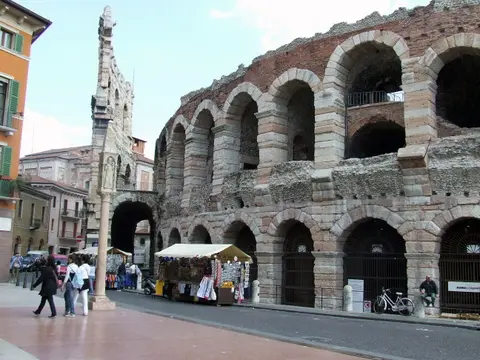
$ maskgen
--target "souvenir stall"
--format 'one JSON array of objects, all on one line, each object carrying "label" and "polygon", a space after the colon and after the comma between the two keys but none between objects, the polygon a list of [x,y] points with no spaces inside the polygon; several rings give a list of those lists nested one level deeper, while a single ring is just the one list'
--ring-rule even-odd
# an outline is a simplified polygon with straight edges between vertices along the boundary
[{"label": "souvenir stall", "polygon": [[156,272],[157,284],[156,295],[167,297],[172,300],[203,302],[211,302],[221,305],[231,305],[235,301],[241,303],[244,299],[244,291],[249,285],[249,272],[251,257],[233,245],[223,244],[176,244],[155,254],[158,259]]},{"label": "souvenir stall", "polygon": [[[131,260],[132,254],[112,247],[108,247],[107,250],[106,275],[106,289],[115,289],[118,287],[117,270],[120,265],[123,261],[127,262],[130,257]],[[98,247],[89,247],[74,253],[77,254],[86,254],[95,257],[98,255]]]}]

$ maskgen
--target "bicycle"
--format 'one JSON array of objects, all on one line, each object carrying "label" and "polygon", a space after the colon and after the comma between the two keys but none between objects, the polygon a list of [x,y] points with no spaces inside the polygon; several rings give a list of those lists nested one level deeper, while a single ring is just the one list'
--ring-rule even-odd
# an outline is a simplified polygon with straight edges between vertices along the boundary
[{"label": "bicycle", "polygon": [[382,295],[378,296],[374,304],[374,312],[378,314],[384,313],[389,307],[392,311],[400,313],[401,315],[408,316],[412,315],[414,311],[414,304],[412,300],[406,297],[402,297],[404,293],[396,292],[397,298],[394,303],[388,294],[391,294],[391,290],[382,287]]}]

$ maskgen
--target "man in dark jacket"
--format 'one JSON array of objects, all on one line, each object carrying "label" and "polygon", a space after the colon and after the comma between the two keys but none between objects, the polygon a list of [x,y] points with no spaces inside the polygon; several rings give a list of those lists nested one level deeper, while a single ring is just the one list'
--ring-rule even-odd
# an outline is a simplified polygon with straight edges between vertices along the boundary
[{"label": "man in dark jacket", "polygon": [[431,278],[428,274],[425,281],[421,283],[420,288],[421,296],[423,300],[427,307],[433,307],[438,293],[438,289],[436,284]]},{"label": "man in dark jacket", "polygon": [[117,271],[118,281],[118,286],[117,291],[122,291],[120,290],[124,289],[125,284],[126,270],[125,262],[123,260]]}]

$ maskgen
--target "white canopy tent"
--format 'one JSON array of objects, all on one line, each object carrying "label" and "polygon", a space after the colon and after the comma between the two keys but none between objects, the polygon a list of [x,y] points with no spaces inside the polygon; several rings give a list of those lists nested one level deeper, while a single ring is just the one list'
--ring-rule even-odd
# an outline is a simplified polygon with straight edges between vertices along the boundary
[{"label": "white canopy tent", "polygon": [[235,255],[239,261],[252,263],[251,257],[235,246],[227,244],[175,244],[159,252],[155,253],[155,256],[159,257],[186,258],[193,258],[212,257],[215,255],[224,262],[228,260],[233,261]]},{"label": "white canopy tent", "polygon": [[[98,247],[88,247],[84,249],[76,252],[73,254],[85,254],[95,256],[97,256],[98,252]],[[119,254],[125,256],[132,256],[132,254],[131,253],[120,250],[113,247],[107,247],[107,254]]]}]

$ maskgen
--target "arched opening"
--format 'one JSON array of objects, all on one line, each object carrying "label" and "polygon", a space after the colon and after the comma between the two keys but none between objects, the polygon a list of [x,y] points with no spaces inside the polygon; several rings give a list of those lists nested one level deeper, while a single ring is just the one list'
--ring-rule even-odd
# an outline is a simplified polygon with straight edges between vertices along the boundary
[{"label": "arched opening", "polygon": [[156,187],[156,189],[159,194],[163,194],[165,190],[166,173],[167,159],[166,154],[167,146],[166,139],[166,135],[162,134],[156,141],[156,145],[154,159],[154,176]]},{"label": "arched opening", "polygon": [[358,280],[363,281],[363,288],[364,290],[363,299],[373,301],[381,293],[382,287],[391,289],[393,293],[398,292],[407,293],[407,262],[405,256],[406,248],[404,239],[396,230],[383,220],[375,219],[366,219],[358,224],[348,237],[344,245],[344,284],[347,285],[350,280]]},{"label": "arched opening", "polygon": [[350,158],[364,158],[391,153],[396,153],[401,148],[405,147],[405,129],[401,126],[393,122],[387,121],[381,121],[374,123],[365,125],[354,134],[350,142],[349,155]]},{"label": "arched opening", "polygon": [[281,232],[284,236],[283,263],[282,300],[282,304],[288,305],[308,307],[315,307],[315,300],[314,257],[312,253],[313,249],[313,240],[310,231],[304,224],[297,221],[288,221],[281,226]]},{"label": "arched opening", "polygon": [[258,122],[255,114],[258,112],[257,103],[253,100],[251,100],[246,106],[241,119],[241,128],[240,151],[240,160],[243,170],[248,170],[257,169],[259,162],[259,149],[257,141],[258,131]]},{"label": "arched opening", "polygon": [[214,128],[214,119],[211,113],[208,109],[203,109],[198,115],[194,130],[193,138],[197,145],[195,149],[195,158],[198,159],[198,169],[195,168],[197,175],[194,183],[198,185],[211,185],[213,178],[213,163],[214,141],[213,126]]},{"label": "arched opening", "polygon": [[131,169],[129,164],[126,165],[126,166],[124,179],[126,184],[129,184],[131,181]]},{"label": "arched opening", "polygon": [[175,244],[180,244],[181,242],[181,236],[179,231],[177,228],[173,228],[170,233],[169,235],[168,242],[168,246],[171,246]]},{"label": "arched opening", "polygon": [[436,111],[437,116],[461,128],[469,128],[480,127],[480,79],[478,75],[480,72],[480,58],[478,50],[469,48],[457,48],[452,50],[443,56],[443,60],[445,64],[439,73],[437,78]]},{"label": "arched opening", "polygon": [[116,106],[119,105],[120,101],[120,98],[118,89],[115,89],[114,95],[115,97],[115,104]]},{"label": "arched opening", "polygon": [[125,130],[128,126],[128,108],[126,104],[125,104],[123,108],[122,125],[122,130]]},{"label": "arched opening", "polygon": [[287,105],[289,146],[288,157],[289,160],[299,161],[303,160],[314,161],[315,139],[315,133],[314,129],[315,121],[314,93],[306,83],[297,80],[293,80],[284,86],[288,94],[291,94],[290,100]]},{"label": "arched opening", "polygon": [[251,257],[252,262],[249,266],[249,285],[245,294],[245,298],[250,298],[252,294],[251,290],[253,281],[258,279],[258,263],[256,255],[256,240],[255,236],[250,227],[241,221],[236,221],[231,224],[227,230],[224,235],[224,243],[233,244],[238,248]]},{"label": "arched opening", "polygon": [[[145,203],[137,201],[125,201],[115,208],[111,223],[111,245],[114,247],[124,251],[134,253],[135,236],[138,224],[144,220],[148,220],[149,228],[150,248],[148,252],[150,254],[154,253],[155,249],[155,222],[153,216],[152,209]],[[149,256],[149,265],[150,269],[153,269],[154,256]]]},{"label": "arched opening", "polygon": [[157,236],[156,251],[160,251],[163,250],[163,238],[161,232],[158,232]]},{"label": "arched opening", "polygon": [[440,279],[440,302],[441,312],[456,313],[480,313],[480,219],[469,218],[458,221],[447,230],[442,237],[439,263]]},{"label": "arched opening", "polygon": [[117,177],[120,176],[121,172],[122,160],[120,156],[121,155],[118,155],[117,160]]},{"label": "arched opening", "polygon": [[184,180],[185,149],[186,134],[184,128],[181,124],[177,124],[173,131],[171,141],[170,151],[169,152],[167,162],[167,190],[171,196],[180,194],[183,190]]},{"label": "arched opening", "polygon": [[205,227],[201,225],[197,225],[194,229],[191,235],[190,242],[192,244],[212,244],[211,237],[208,231]]}]

